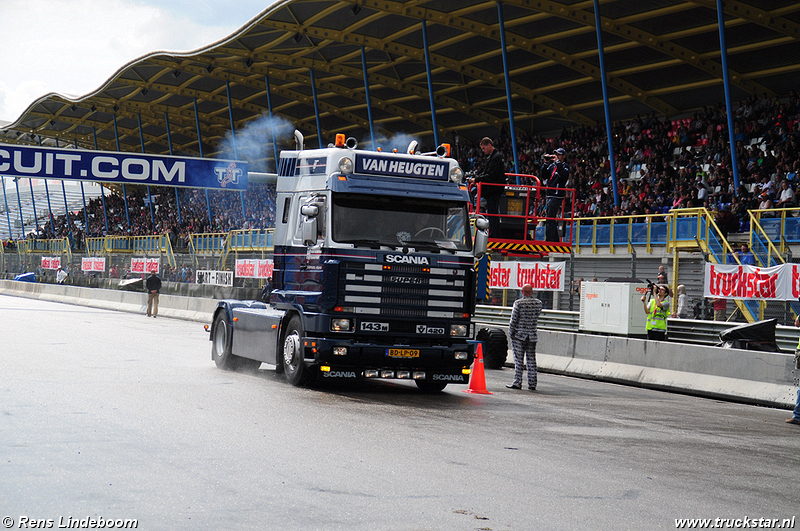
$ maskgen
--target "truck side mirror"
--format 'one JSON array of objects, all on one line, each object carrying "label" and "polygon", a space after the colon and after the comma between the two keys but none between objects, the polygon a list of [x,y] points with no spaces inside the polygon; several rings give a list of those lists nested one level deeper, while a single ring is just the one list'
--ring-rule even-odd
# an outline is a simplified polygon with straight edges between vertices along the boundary
[{"label": "truck side mirror", "polygon": [[315,245],[317,241],[318,228],[317,217],[319,213],[319,209],[317,205],[303,205],[301,208],[301,214],[307,218],[303,221],[302,232],[304,245],[309,246]]},{"label": "truck side mirror", "polygon": [[475,226],[476,230],[474,248],[474,256],[479,259],[483,257],[486,253],[488,248],[488,234],[487,230],[489,227],[489,223],[487,219],[481,216],[480,216],[475,219]]}]

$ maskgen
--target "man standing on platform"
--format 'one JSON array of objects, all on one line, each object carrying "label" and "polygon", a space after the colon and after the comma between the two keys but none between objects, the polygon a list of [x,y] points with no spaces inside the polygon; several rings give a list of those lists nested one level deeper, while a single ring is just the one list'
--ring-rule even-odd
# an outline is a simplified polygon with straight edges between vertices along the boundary
[{"label": "man standing on platform", "polygon": [[[484,137],[480,142],[481,149],[488,158],[484,172],[474,178],[474,182],[477,182],[489,184],[489,186],[482,186],[480,193],[481,199],[486,199],[486,211],[489,216],[487,216],[490,224],[489,233],[490,237],[495,238],[499,238],[499,219],[497,216],[500,212],[500,199],[504,192],[504,184],[506,184],[505,168],[501,153],[493,146],[493,142],[489,137]],[[476,205],[476,209],[480,210],[480,205]]]},{"label": "man standing on platform", "polygon": [[526,367],[525,363],[527,357],[528,389],[532,391],[536,390],[537,384],[537,367],[535,353],[538,337],[537,333],[539,316],[542,309],[542,302],[537,298],[533,297],[533,285],[525,284],[522,288],[522,298],[515,301],[513,307],[509,325],[509,335],[512,342],[515,364],[515,371],[513,384],[505,386],[510,389],[521,389],[523,371]]},{"label": "man standing on platform", "polygon": [[562,241],[558,231],[558,218],[562,210],[562,205],[565,199],[566,192],[564,189],[569,181],[569,169],[565,162],[566,154],[564,148],[557,148],[554,155],[544,155],[544,161],[550,163],[545,169],[543,173],[546,178],[545,186],[548,188],[546,192],[545,217],[546,215],[545,228],[545,237],[546,241]]}]

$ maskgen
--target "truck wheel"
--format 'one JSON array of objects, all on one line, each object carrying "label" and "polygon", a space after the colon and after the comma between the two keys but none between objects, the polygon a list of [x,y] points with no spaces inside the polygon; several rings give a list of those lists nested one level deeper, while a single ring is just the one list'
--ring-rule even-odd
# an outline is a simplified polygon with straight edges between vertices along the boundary
[{"label": "truck wheel", "polygon": [[301,340],[303,333],[301,321],[299,317],[295,314],[290,320],[285,332],[283,345],[281,353],[281,360],[283,371],[288,382],[295,386],[302,386],[308,383],[310,376],[310,371],[305,365]]},{"label": "truck wheel", "polygon": [[502,369],[507,358],[508,354],[508,344],[506,336],[502,330],[493,328],[483,328],[476,334],[476,340],[482,341],[484,346],[483,350],[484,366],[487,369],[494,369],[492,370]]},{"label": "truck wheel", "polygon": [[435,393],[440,392],[447,386],[447,382],[431,382],[424,380],[415,380],[416,384],[421,391],[425,393]]},{"label": "truck wheel", "polygon": [[226,370],[242,370],[255,371],[260,367],[261,362],[236,356],[232,354],[232,329],[224,313],[219,313],[215,320],[214,327],[214,334],[212,340],[212,357],[217,367]]}]

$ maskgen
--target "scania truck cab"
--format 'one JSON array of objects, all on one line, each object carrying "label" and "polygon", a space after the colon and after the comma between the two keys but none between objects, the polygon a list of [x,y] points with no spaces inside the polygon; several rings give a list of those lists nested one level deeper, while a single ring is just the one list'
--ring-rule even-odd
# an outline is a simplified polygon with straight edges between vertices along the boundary
[{"label": "scania truck cab", "polygon": [[448,383],[468,383],[474,355],[472,315],[475,307],[474,259],[486,253],[488,221],[480,216],[471,224],[468,194],[460,184],[464,174],[443,144],[435,153],[419,154],[413,141],[405,153],[358,150],[355,140],[337,134],[336,142],[323,149],[304,149],[302,135],[296,131],[297,149],[281,153],[276,187],[277,191],[273,286],[269,302],[220,300],[211,324],[212,357],[220,369],[256,368],[263,362],[274,365],[294,385],[305,385],[315,380],[409,379],[424,391],[441,391]]}]

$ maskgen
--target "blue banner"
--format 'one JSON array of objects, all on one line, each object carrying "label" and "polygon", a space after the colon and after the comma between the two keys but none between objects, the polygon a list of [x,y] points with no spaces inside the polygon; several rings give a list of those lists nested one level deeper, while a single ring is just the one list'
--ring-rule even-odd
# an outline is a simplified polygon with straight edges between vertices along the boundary
[{"label": "blue banner", "polygon": [[377,154],[364,154],[358,153],[356,157],[356,167],[355,172],[360,174],[379,175],[412,178],[421,178],[435,180],[448,180],[450,165],[448,161],[436,159],[432,157],[399,156],[395,153],[389,156]]},{"label": "blue banner", "polygon": [[0,175],[15,177],[120,183],[125,184],[172,186],[229,190],[247,190],[247,163],[243,161],[153,155],[118,152],[94,151],[0,144]]}]

